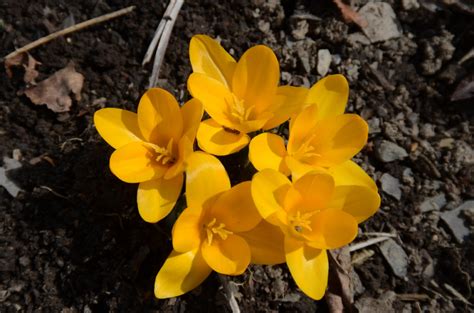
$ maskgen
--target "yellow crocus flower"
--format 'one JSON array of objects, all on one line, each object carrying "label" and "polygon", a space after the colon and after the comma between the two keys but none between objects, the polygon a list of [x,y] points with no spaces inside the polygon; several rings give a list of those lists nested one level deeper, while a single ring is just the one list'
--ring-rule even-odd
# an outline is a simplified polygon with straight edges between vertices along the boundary
[{"label": "yellow crocus flower", "polygon": [[187,158],[193,151],[193,145],[198,126],[201,120],[203,112],[202,105],[197,99],[193,99],[184,104],[181,108],[174,97],[164,89],[151,88],[141,97],[138,107],[138,113],[116,108],[104,108],[94,113],[94,123],[98,132],[106,142],[116,149],[110,159],[110,168],[113,174],[123,181],[129,183],[139,183],[137,195],[137,203],[140,215],[145,221],[154,223],[164,218],[174,207],[182,188],[185,163]]},{"label": "yellow crocus flower", "polygon": [[336,184],[332,176],[323,171],[314,171],[307,173],[292,183],[284,174],[272,169],[265,169],[254,175],[251,184],[251,193],[255,204],[262,217],[268,222],[279,227],[284,234],[284,248],[283,253],[291,274],[299,288],[310,297],[317,300],[321,299],[325,292],[327,286],[329,265],[326,250],[339,248],[349,243],[357,236],[358,224],[375,213],[380,204],[380,198],[376,191],[365,186],[340,186]]},{"label": "yellow crocus flower", "polygon": [[360,151],[367,142],[368,134],[368,125],[361,117],[355,114],[343,114],[348,99],[349,91],[347,80],[340,74],[328,76],[318,82],[310,89],[305,102],[305,109],[293,118],[290,122],[289,137],[287,147],[282,137],[275,134],[264,133],[253,138],[249,148],[249,159],[257,170],[262,170],[266,168],[270,168],[280,171],[289,177],[290,173],[295,179],[307,172],[319,168],[326,168],[333,176],[337,183],[343,182],[347,185],[365,185],[375,190],[376,186],[372,179],[355,163],[350,159]]},{"label": "yellow crocus flower", "polygon": [[202,122],[197,133],[197,138],[200,148],[209,153],[216,155],[226,155],[234,153],[248,145],[250,138],[247,134],[261,129],[265,130],[273,128],[286,121],[292,115],[302,108],[307,92],[306,88],[286,86],[278,86],[280,77],[279,62],[271,49],[262,45],[255,46],[247,50],[237,62],[213,39],[205,35],[196,35],[190,41],[190,58],[193,71],[188,80],[188,89],[193,97],[199,99],[210,118]]},{"label": "yellow crocus flower", "polygon": [[[186,171],[186,192],[187,208],[181,213],[173,227],[172,234],[173,250],[157,275],[155,282],[155,294],[157,298],[166,298],[178,296],[187,292],[198,286],[213,270],[219,273],[229,275],[238,275],[243,273],[251,261],[253,250],[245,238],[250,238],[250,242],[260,242],[268,237],[258,236],[260,232],[275,233],[275,229],[267,223],[261,223],[262,219],[253,202],[250,189],[250,181],[240,183],[231,188],[229,178],[223,166],[217,158],[202,152],[194,152],[188,159],[188,163]],[[257,251],[257,261],[273,263],[283,261],[264,254],[266,250],[272,249],[272,244]],[[259,233],[250,234],[258,225]]]}]

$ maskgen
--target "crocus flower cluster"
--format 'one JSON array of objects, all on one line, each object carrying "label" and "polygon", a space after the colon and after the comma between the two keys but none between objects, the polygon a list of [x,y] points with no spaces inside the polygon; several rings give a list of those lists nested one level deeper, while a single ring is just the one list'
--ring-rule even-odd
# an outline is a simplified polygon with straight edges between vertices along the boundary
[{"label": "crocus flower cluster", "polygon": [[[336,249],[348,244],[356,237],[359,224],[374,214],[381,204],[375,183],[351,158],[360,151],[367,142],[368,124],[356,114],[344,114],[349,92],[348,83],[342,75],[328,75],[310,88],[279,85],[280,72],[278,60],[270,48],[260,45],[249,48],[237,62],[216,40],[204,35],[196,35],[191,40],[189,53],[193,72],[188,79],[188,89],[193,98],[181,106],[169,92],[159,88],[149,89],[141,99],[136,113],[114,108],[101,109],[95,113],[94,122],[99,133],[115,150],[110,159],[110,170],[120,179],[129,183],[138,183],[137,203],[140,216],[147,222],[155,223],[166,217],[175,206],[184,185],[187,207],[178,215],[172,230],[172,252],[159,270],[155,282],[155,295],[159,298],[167,298],[181,295],[200,285],[212,271],[227,275],[241,275],[250,264],[272,265],[286,263],[296,283],[303,292],[313,299],[322,299],[327,286],[329,266],[327,250]],[[225,168],[216,157],[238,152],[247,146],[250,161],[257,171],[251,180],[232,186]],[[271,130],[289,120],[289,135],[287,140]],[[202,151],[194,151],[194,139]],[[205,111],[208,117],[201,120]]]}]

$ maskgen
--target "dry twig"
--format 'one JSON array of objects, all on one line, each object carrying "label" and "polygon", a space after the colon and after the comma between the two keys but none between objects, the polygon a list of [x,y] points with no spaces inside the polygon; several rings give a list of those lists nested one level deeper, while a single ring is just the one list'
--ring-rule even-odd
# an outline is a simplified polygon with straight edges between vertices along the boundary
[{"label": "dry twig", "polygon": [[349,247],[350,252],[353,252],[364,248],[378,243],[389,239],[390,237],[385,236],[383,237],[378,237],[370,239],[366,241],[351,245]]},{"label": "dry twig", "polygon": [[57,38],[66,35],[83,29],[96,24],[101,23],[106,21],[123,15],[132,12],[135,8],[135,6],[129,6],[129,7],[110,13],[88,20],[56,32],[48,35],[26,45],[16,50],[4,57],[4,61],[5,60],[12,58],[18,55],[26,52],[37,47]]}]

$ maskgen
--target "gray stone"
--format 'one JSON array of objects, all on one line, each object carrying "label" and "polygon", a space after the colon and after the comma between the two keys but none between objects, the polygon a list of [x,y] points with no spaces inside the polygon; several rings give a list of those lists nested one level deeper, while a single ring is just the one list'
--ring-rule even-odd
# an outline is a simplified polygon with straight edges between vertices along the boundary
[{"label": "gray stone", "polygon": [[405,10],[410,10],[417,9],[421,6],[420,5],[417,0],[402,0],[402,6],[404,9]]},{"label": "gray stone", "polygon": [[387,262],[390,266],[393,272],[397,277],[401,278],[405,278],[407,274],[408,261],[408,257],[406,253],[401,246],[399,246],[393,239],[389,239],[385,241],[380,245],[380,250],[383,256]]},{"label": "gray stone", "polygon": [[421,203],[420,207],[420,211],[423,213],[430,212],[430,211],[439,210],[443,208],[446,204],[447,203],[446,198],[444,192],[433,197],[427,199]]},{"label": "gray stone", "polygon": [[454,210],[443,212],[440,217],[446,224],[450,229],[456,239],[459,243],[463,243],[465,238],[470,235],[470,230],[465,224],[463,219],[462,214],[470,214],[474,213],[474,200],[470,200],[465,202],[460,206]]},{"label": "gray stone", "polygon": [[384,41],[401,36],[396,16],[390,4],[383,2],[369,2],[359,10],[359,14],[368,21],[368,25],[362,29],[365,34],[372,43],[377,42]]},{"label": "gray stone", "polygon": [[331,55],[328,49],[320,49],[318,52],[318,58],[317,71],[321,76],[325,76],[328,72],[330,67],[331,61],[332,60]]},{"label": "gray stone", "polygon": [[408,156],[408,154],[405,149],[392,142],[384,140],[380,142],[376,143],[375,150],[375,155],[380,161],[385,162],[390,162],[403,159]]},{"label": "gray stone", "polygon": [[392,291],[387,291],[378,298],[377,299],[369,297],[362,297],[355,302],[354,306],[357,308],[359,313],[375,313],[373,312],[381,313],[379,312],[388,313],[395,313],[395,309],[393,307],[393,303],[396,299],[396,293]]},{"label": "gray stone", "polygon": [[399,180],[389,174],[385,173],[380,179],[381,184],[381,188],[384,192],[398,200],[400,200],[402,195],[402,192],[400,186]]}]

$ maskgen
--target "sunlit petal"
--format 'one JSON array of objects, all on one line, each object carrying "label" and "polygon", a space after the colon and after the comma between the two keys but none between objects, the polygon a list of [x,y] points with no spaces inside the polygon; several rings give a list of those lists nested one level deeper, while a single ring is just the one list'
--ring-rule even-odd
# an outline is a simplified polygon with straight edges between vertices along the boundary
[{"label": "sunlit petal", "polygon": [[202,257],[200,250],[196,249],[185,253],[179,253],[175,251],[171,252],[171,253],[161,268],[156,277],[154,289],[155,296],[161,299],[175,297],[179,296],[190,291],[198,286],[208,277],[212,270],[207,264]]},{"label": "sunlit petal", "polygon": [[129,143],[143,140],[138,124],[137,114],[129,111],[115,108],[106,108],[96,111],[94,114],[94,124],[97,130],[103,139],[114,148],[117,149]]},{"label": "sunlit petal", "polygon": [[263,133],[253,138],[249,146],[249,158],[255,168],[259,171],[268,168],[276,170],[281,172],[287,176],[291,175],[290,174],[289,170],[284,161],[284,158],[287,154],[283,138],[277,135],[269,133]]},{"label": "sunlit petal", "polygon": [[224,167],[216,157],[202,152],[195,152],[187,159],[186,182],[186,197],[188,207],[202,207],[205,205],[210,205],[210,203],[217,194],[230,189],[230,180]]},{"label": "sunlit petal", "polygon": [[181,252],[185,252],[199,248],[201,243],[202,229],[201,221],[203,212],[202,208],[186,208],[180,215],[173,226],[172,233],[172,237],[173,247],[175,251]]},{"label": "sunlit petal", "polygon": [[307,140],[308,136],[314,133],[314,128],[318,122],[317,115],[317,110],[315,106],[309,106],[297,115],[291,122],[291,126],[289,130],[289,136],[287,150],[290,155],[297,153],[303,143]]},{"label": "sunlit petal", "polygon": [[196,35],[192,37],[190,44],[189,53],[193,72],[205,74],[210,77],[219,81],[230,89],[233,74],[236,64],[236,62],[232,56],[226,52],[222,46],[215,40],[205,35]]},{"label": "sunlit petal", "polygon": [[282,86],[277,88],[277,93],[270,110],[273,112],[273,116],[263,127],[264,131],[278,126],[288,120],[291,116],[295,115],[301,111],[305,108],[305,99],[308,93],[308,89],[304,87]]},{"label": "sunlit petal", "polygon": [[201,121],[203,113],[203,107],[201,103],[198,99],[194,98],[185,103],[181,108],[182,117],[183,121],[183,136],[187,136],[192,143],[196,136],[197,130]]},{"label": "sunlit petal", "polygon": [[286,261],[291,274],[299,288],[307,295],[313,299],[320,300],[323,296],[327,287],[328,280],[329,266],[326,250],[317,249],[310,247],[299,241],[290,238],[286,238],[285,243]]},{"label": "sunlit petal", "polygon": [[249,246],[243,238],[235,234],[231,234],[225,239],[215,238],[210,245],[206,240],[201,244],[201,248],[203,256],[208,265],[215,271],[222,274],[231,275],[239,275],[243,273],[249,264],[251,259],[251,251]]},{"label": "sunlit petal", "polygon": [[377,186],[372,178],[358,165],[354,161],[348,160],[338,165],[332,166],[328,169],[329,173],[333,176],[336,186],[350,185],[354,185],[365,186],[372,189],[372,190],[377,191]]},{"label": "sunlit petal", "polygon": [[334,181],[331,175],[321,172],[316,171],[312,171],[299,178],[298,180],[294,181],[293,186],[299,193],[302,197],[306,210],[320,210],[326,208],[334,192]]},{"label": "sunlit petal", "polygon": [[183,172],[185,168],[187,158],[193,153],[193,143],[187,136],[183,136],[180,140],[178,144],[178,156],[173,165],[169,167],[164,176],[165,179],[170,179]]},{"label": "sunlit petal", "polygon": [[113,174],[123,181],[130,183],[138,183],[159,178],[163,176],[167,168],[154,160],[155,155],[152,149],[142,142],[132,142],[118,149],[111,155],[110,162],[110,168]]},{"label": "sunlit petal", "polygon": [[328,205],[329,208],[335,208],[340,209],[354,217],[359,224],[371,216],[376,212],[380,205],[381,200],[379,194],[375,191],[365,186],[357,186],[336,186],[335,191],[330,203]]},{"label": "sunlit petal", "polygon": [[286,156],[284,160],[285,163],[288,167],[291,173],[292,179],[294,181],[295,181],[307,173],[315,170],[317,167],[301,162],[295,158],[290,156]]},{"label": "sunlit petal", "polygon": [[284,236],[280,228],[269,223],[264,220],[262,220],[256,227],[249,231],[240,233],[238,235],[246,240],[250,247],[251,251],[251,263],[256,264],[271,265],[285,263],[284,240]]},{"label": "sunlit petal", "polygon": [[202,150],[215,155],[228,155],[239,151],[249,144],[250,138],[247,134],[243,133],[235,132],[226,129],[211,119],[207,119],[200,124],[197,134],[198,145]]},{"label": "sunlit petal", "polygon": [[140,183],[137,192],[137,202],[139,213],[143,220],[150,223],[156,223],[168,215],[175,205],[181,191],[183,183],[183,174],[180,174],[169,180],[162,178]]},{"label": "sunlit petal", "polygon": [[183,129],[183,121],[179,106],[174,96],[164,89],[158,88],[151,88],[141,97],[138,109],[138,122],[142,134],[147,141],[155,144],[161,147],[166,147],[171,138],[176,142],[178,142],[181,136]]},{"label": "sunlit petal", "polygon": [[306,101],[307,104],[314,105],[317,109],[317,118],[318,120],[343,114],[348,100],[349,92],[349,86],[346,79],[343,75],[337,74],[335,75],[330,75],[322,79],[312,86],[308,94]]}]

